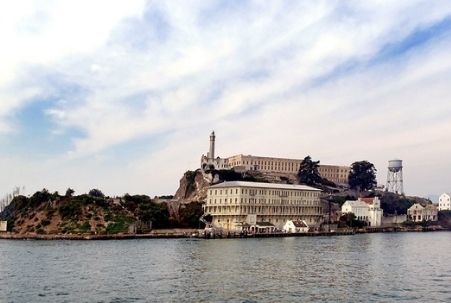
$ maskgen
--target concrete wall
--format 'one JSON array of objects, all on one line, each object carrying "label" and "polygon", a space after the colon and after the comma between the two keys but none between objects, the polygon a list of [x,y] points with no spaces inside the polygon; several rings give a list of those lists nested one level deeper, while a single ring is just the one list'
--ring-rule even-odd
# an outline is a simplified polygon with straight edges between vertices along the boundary
[{"label": "concrete wall", "polygon": [[383,216],[382,219],[382,225],[388,225],[399,224],[404,222],[407,221],[407,215],[399,215],[397,216]]}]

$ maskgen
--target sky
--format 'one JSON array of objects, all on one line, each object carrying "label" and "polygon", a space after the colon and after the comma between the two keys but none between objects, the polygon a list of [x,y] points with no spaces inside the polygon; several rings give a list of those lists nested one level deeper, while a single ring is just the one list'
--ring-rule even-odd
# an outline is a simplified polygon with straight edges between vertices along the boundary
[{"label": "sky", "polygon": [[349,165],[355,161],[368,160],[376,165],[379,184],[385,184],[388,160],[396,158],[404,160],[404,186],[407,194],[425,196],[451,192],[451,0],[350,1],[177,1],[107,0],[85,1],[24,1],[0,1],[0,169],[0,197],[12,191],[15,186],[25,187],[28,194],[43,188],[63,192],[70,186],[79,194],[98,188],[108,195],[137,194],[158,195],[175,193],[183,172],[199,168],[201,155],[207,153],[210,131],[216,130],[216,154],[222,157],[241,154],[294,158],[303,158],[308,155],[324,164]]}]

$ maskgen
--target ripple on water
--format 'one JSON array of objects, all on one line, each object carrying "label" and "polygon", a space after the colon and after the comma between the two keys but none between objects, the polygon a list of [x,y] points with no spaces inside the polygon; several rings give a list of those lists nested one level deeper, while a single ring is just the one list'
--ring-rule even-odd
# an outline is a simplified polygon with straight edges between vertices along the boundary
[{"label": "ripple on water", "polygon": [[349,237],[329,237],[194,241],[184,240],[70,241],[0,241],[0,302],[224,302],[407,302],[450,302],[451,265],[444,253],[451,251],[451,232],[435,233],[383,234],[358,235]]}]

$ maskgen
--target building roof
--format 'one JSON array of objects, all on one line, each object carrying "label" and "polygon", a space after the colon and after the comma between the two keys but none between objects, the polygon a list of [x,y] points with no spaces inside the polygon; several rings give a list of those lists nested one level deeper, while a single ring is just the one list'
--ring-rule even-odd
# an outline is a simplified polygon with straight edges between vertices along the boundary
[{"label": "building roof", "polygon": [[433,210],[437,209],[437,205],[433,204],[427,204],[425,207],[425,209],[433,209]]},{"label": "building roof", "polygon": [[317,191],[322,191],[319,189],[304,185],[281,184],[273,183],[252,182],[242,181],[227,181],[221,183],[210,186],[210,188],[221,188],[240,187],[263,188],[271,189],[294,190]]},{"label": "building roof", "polygon": [[420,209],[424,209],[424,207],[419,203],[414,203],[408,210]]},{"label": "building roof", "polygon": [[365,198],[358,198],[358,200],[370,205],[371,205],[375,204],[378,200],[380,198],[376,197],[367,197]]},{"label": "building roof", "polygon": [[308,227],[308,225],[302,220],[294,220],[296,221],[292,221],[295,227]]},{"label": "building roof", "polygon": [[342,205],[344,206],[346,204],[350,205],[352,207],[368,207],[367,203],[357,200],[348,200]]},{"label": "building roof", "polygon": [[[278,161],[291,161],[301,162],[304,160],[302,159],[282,158],[278,157],[268,156],[261,156],[251,155],[238,154],[227,157],[228,158],[245,157],[249,157],[263,159],[270,159]],[[332,167],[345,168],[349,169],[351,168],[350,166],[342,165],[324,164],[320,164],[319,167]]]},{"label": "building roof", "polygon": [[372,204],[374,202],[374,198],[372,197],[369,197],[365,198],[359,198],[359,200],[368,204]]}]

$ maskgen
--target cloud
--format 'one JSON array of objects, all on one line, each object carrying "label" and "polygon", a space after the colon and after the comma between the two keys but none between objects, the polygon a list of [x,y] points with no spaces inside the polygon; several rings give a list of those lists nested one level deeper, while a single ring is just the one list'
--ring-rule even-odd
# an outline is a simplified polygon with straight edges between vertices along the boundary
[{"label": "cloud", "polygon": [[[347,164],[362,159],[374,161],[379,169],[379,181],[383,184],[386,161],[392,157],[402,157],[412,166],[419,162],[438,166],[444,152],[449,150],[451,127],[447,117],[451,112],[449,87],[451,59],[446,51],[451,45],[451,4],[445,2],[415,1],[382,2],[378,1],[316,1],[285,1],[266,3],[255,1],[216,1],[126,2],[116,1],[49,3],[43,6],[30,1],[19,4],[2,4],[0,18],[6,25],[0,31],[8,46],[0,51],[0,63],[5,67],[0,73],[0,133],[12,144],[20,145],[17,126],[28,122],[15,119],[15,114],[37,102],[49,101],[43,111],[54,127],[47,135],[59,137],[67,143],[63,153],[59,148],[46,165],[59,171],[43,174],[49,185],[64,187],[74,178],[82,190],[88,190],[91,183],[101,182],[105,191],[119,194],[133,190],[146,193],[169,193],[175,190],[178,179],[186,169],[197,168],[200,154],[206,150],[209,131],[214,128],[218,134],[218,151],[222,156],[245,153],[299,158],[309,154],[325,163]],[[415,170],[406,172],[406,188],[420,194],[448,190],[449,176],[441,172],[443,182],[426,185],[421,177],[422,166],[414,166]],[[12,182],[38,184],[32,177],[35,160],[31,151],[29,157],[10,160],[23,168],[23,174],[3,183],[12,188]]]}]

